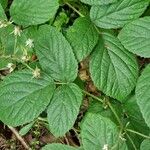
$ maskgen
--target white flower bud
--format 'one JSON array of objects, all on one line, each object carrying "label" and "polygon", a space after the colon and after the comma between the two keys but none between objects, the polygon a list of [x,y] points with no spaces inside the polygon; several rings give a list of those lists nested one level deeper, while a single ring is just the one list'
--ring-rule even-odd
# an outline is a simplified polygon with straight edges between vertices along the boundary
[{"label": "white flower bud", "polygon": [[41,72],[41,71],[37,66],[36,69],[32,72],[33,76],[33,78],[40,78]]},{"label": "white flower bud", "polygon": [[26,42],[26,46],[30,48],[34,47],[33,41],[34,40],[29,38]]}]

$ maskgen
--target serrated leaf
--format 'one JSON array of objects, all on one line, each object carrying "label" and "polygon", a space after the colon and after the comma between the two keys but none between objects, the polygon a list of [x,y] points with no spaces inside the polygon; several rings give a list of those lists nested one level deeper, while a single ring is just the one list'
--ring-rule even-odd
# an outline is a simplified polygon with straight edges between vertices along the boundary
[{"label": "serrated leaf", "polygon": [[64,37],[64,36],[53,27],[49,26],[44,26],[40,28],[39,33],[39,37],[35,43],[35,47],[37,55],[39,59],[41,65],[44,71],[45,71],[52,76],[51,77],[58,81],[65,82],[69,82],[74,81],[77,76],[77,71],[78,67],[77,62],[74,55],[71,47],[67,40]]},{"label": "serrated leaf", "polygon": [[150,65],[148,65],[144,70],[142,73],[143,74],[139,77],[138,82],[136,88],[136,96],[137,102],[142,113],[143,117],[145,120],[145,121],[150,128],[150,108],[149,110],[150,106]]},{"label": "serrated leaf", "polygon": [[71,146],[60,144],[50,144],[46,145],[46,146],[41,149],[43,150],[78,150],[78,148],[75,148]]},{"label": "serrated leaf", "polygon": [[125,150],[126,148],[126,146],[121,146],[119,143],[119,132],[116,125],[111,121],[107,118],[102,117],[100,114],[98,114],[88,113],[83,122],[81,126],[81,136],[83,144],[84,149],[87,150],[93,150],[91,149],[97,150],[101,150],[105,148],[110,149],[118,150],[118,147],[120,147],[120,149],[119,150]]},{"label": "serrated leaf", "polygon": [[[4,10],[0,2],[0,21],[5,20],[7,20],[7,18],[5,14]],[[1,23],[0,22],[0,24],[1,24]]]},{"label": "serrated leaf", "polygon": [[116,37],[111,34],[104,32],[106,33],[103,32],[99,42],[94,53],[91,58],[90,63],[90,71],[92,79],[95,85],[107,95],[117,99],[118,100],[122,101],[126,96],[130,94],[130,93],[133,89],[135,87],[138,75],[138,65],[135,56],[129,52],[125,49],[124,48]]},{"label": "serrated leaf", "polygon": [[[111,120],[111,121],[118,125],[118,121],[116,119],[114,115],[109,107],[106,108],[105,104],[102,104],[101,102],[93,100],[89,105],[88,110],[88,112],[93,113],[97,113],[104,117],[112,119]],[[121,105],[117,103],[113,104],[113,103],[111,104],[114,109],[115,110],[119,117],[120,118],[121,118],[123,113]]]},{"label": "serrated leaf", "polygon": [[150,36],[150,25],[149,27],[150,21],[150,17],[145,17],[136,20],[130,23],[123,28],[119,34],[119,36],[118,36],[121,42],[124,46],[126,48],[131,52],[140,56],[148,58],[150,57],[150,42],[149,44]]},{"label": "serrated leaf", "polygon": [[80,106],[82,102],[82,93],[79,87],[76,85],[72,83],[64,85],[58,87],[55,92],[52,100],[47,110],[48,116],[49,127],[52,134],[53,134],[57,137],[62,136],[73,127],[74,124],[76,119],[79,112]]},{"label": "serrated leaf", "polygon": [[119,1],[115,3],[110,5],[100,6],[92,6],[90,13],[91,20],[99,27],[108,29],[113,28],[118,28],[122,27],[126,24],[142,15],[142,14],[146,9],[149,3],[148,0],[119,0]]},{"label": "serrated leaf", "polygon": [[44,74],[41,74],[41,78],[40,79],[36,79],[32,77],[32,72],[27,70],[23,70],[15,73],[5,78],[5,80],[1,83],[0,88],[0,120],[2,120],[5,124],[13,126],[18,126],[30,122],[37,117],[41,112],[45,110],[50,101],[54,91],[55,86],[53,80],[48,76]]},{"label": "serrated leaf", "polygon": [[81,2],[91,5],[105,5],[119,1],[117,0],[81,0]]},{"label": "serrated leaf", "polygon": [[51,18],[53,18],[59,6],[58,0],[24,0],[14,0],[11,6],[10,11],[11,16],[14,22],[17,24],[25,26],[41,24],[47,21]]},{"label": "serrated leaf", "polygon": [[130,124],[134,129],[135,130],[143,133],[146,134],[148,133],[149,129],[145,122],[141,113],[138,104],[137,106],[137,101],[135,95],[131,95],[133,96],[128,96],[130,97],[126,98],[126,101],[123,107],[127,116],[128,116],[128,121],[130,122],[129,126]]},{"label": "serrated leaf", "polygon": [[71,26],[67,32],[67,38],[73,48],[75,54],[78,60],[80,61],[82,60],[88,56],[95,46],[98,40],[98,33],[95,28],[91,21],[87,18],[78,18],[73,25],[74,26]]},{"label": "serrated leaf", "polygon": [[150,140],[147,139],[145,140],[141,143],[140,150],[150,150]]}]

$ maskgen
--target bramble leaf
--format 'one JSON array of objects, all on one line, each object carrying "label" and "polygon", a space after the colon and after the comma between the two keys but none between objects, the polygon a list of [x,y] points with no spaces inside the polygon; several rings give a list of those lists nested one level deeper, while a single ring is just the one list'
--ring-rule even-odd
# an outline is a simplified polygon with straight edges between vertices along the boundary
[{"label": "bramble leaf", "polygon": [[150,128],[150,108],[149,110],[150,106],[150,65],[148,65],[144,70],[142,73],[143,74],[139,77],[138,82],[136,88],[136,96],[137,102],[142,113],[143,117],[145,120],[145,121]]},{"label": "bramble leaf", "polygon": [[148,0],[120,0],[117,2],[109,5],[99,6],[92,6],[90,13],[91,20],[99,27],[109,29],[114,28],[118,28],[122,27],[126,24],[142,15],[142,14],[146,9],[149,3]]},{"label": "bramble leaf", "polygon": [[81,2],[91,5],[105,5],[119,1],[117,0],[81,0]]},{"label": "bramble leaf", "polygon": [[69,82],[74,81],[77,76],[77,71],[78,67],[77,62],[74,55],[71,47],[67,40],[64,37],[64,36],[53,27],[49,26],[44,26],[39,29],[38,39],[35,43],[35,47],[37,55],[39,59],[41,65],[44,71],[48,73],[53,78],[58,81],[65,82]]},{"label": "bramble leaf", "polygon": [[41,78],[40,79],[36,79],[32,77],[32,72],[27,70],[25,70],[14,73],[7,77],[5,79],[0,85],[0,120],[4,122],[5,124],[13,126],[17,126],[25,124],[32,121],[34,119],[39,116],[40,113],[45,110],[51,99],[55,88],[53,80],[48,76],[45,74],[41,74]]},{"label": "bramble leaf", "polygon": [[11,6],[10,11],[11,16],[14,22],[17,24],[25,26],[41,24],[45,22],[54,17],[55,14],[59,6],[58,0],[24,0],[14,0]]},{"label": "bramble leaf", "polygon": [[118,100],[122,101],[126,96],[128,96],[133,89],[135,87],[138,76],[138,65],[135,56],[126,50],[115,36],[109,33],[103,32],[98,44],[94,53],[91,57],[90,64],[90,71],[92,79],[95,85],[107,95],[117,99]]},{"label": "bramble leaf", "polygon": [[149,150],[150,148],[150,140],[148,139],[145,140],[141,143],[140,150]]},{"label": "bramble leaf", "polygon": [[7,18],[4,11],[2,6],[0,2],[0,21],[5,20],[7,20]]},{"label": "bramble leaf", "polygon": [[76,56],[79,61],[80,61],[87,57],[93,49],[97,43],[98,39],[98,33],[95,28],[91,21],[87,18],[78,18],[73,25],[74,26],[71,26],[67,32],[67,38],[69,42],[70,42]]},{"label": "bramble leaf", "polygon": [[82,102],[82,93],[79,87],[76,85],[72,83],[64,85],[58,87],[55,92],[47,111],[48,115],[48,119],[50,131],[57,137],[62,136],[73,127],[74,124],[76,119],[79,112],[80,106]]},{"label": "bramble leaf", "polygon": [[143,17],[145,18],[141,18],[134,21],[125,26],[121,31],[118,36],[121,42],[124,46],[127,49],[131,52],[140,56],[148,58],[150,57],[150,42],[149,44],[150,36],[150,25],[149,27],[150,21],[150,17]]},{"label": "bramble leaf", "polygon": [[87,116],[85,116],[84,120],[81,125],[81,135],[84,149],[87,150],[91,149],[97,150],[101,150],[105,148],[106,149],[111,149],[111,148],[115,150],[127,150],[127,146],[126,145],[123,141],[119,140],[119,132],[116,125],[111,121],[107,118],[102,117],[100,114],[98,114],[88,113]]},{"label": "bramble leaf", "polygon": [[41,149],[43,150],[80,150],[77,148],[75,148],[71,146],[60,144],[50,144],[46,145],[46,146]]}]

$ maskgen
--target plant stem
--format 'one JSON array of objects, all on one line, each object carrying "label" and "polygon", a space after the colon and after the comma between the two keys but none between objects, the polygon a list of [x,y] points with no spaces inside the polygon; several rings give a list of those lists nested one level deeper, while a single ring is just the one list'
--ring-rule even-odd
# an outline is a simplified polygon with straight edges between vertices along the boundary
[{"label": "plant stem", "polygon": [[120,119],[115,110],[109,101],[107,103],[109,107],[113,113],[117,120],[121,128],[122,129],[123,129],[123,125]]},{"label": "plant stem", "polygon": [[31,149],[20,135],[19,135],[18,131],[14,128],[10,126],[8,126],[8,127],[16,137],[21,143],[23,145],[25,149],[30,150],[31,150]]},{"label": "plant stem", "polygon": [[[115,110],[109,101],[107,101],[107,104],[113,113],[116,118],[116,119],[118,122],[121,128],[121,131],[123,129],[123,125],[120,119]],[[83,93],[93,98],[94,99],[98,100],[99,102],[103,103],[104,101],[96,96],[94,96],[94,95],[89,93],[89,92],[82,90]]]},{"label": "plant stem", "polygon": [[14,47],[14,55],[15,55],[17,44],[17,38],[18,40],[17,36],[15,36],[15,40]]},{"label": "plant stem", "polygon": [[94,95],[89,93],[89,92],[82,90],[83,93],[97,100],[102,103],[103,103],[103,100],[97,97],[98,96],[94,96]]},{"label": "plant stem", "polygon": [[136,146],[133,141],[131,137],[126,133],[127,136],[132,145],[135,150],[139,150],[136,148]]},{"label": "plant stem", "polygon": [[126,131],[136,134],[144,138],[149,139],[150,139],[150,136],[148,136],[138,132],[131,129],[126,129]]},{"label": "plant stem", "polygon": [[67,5],[74,11],[81,17],[86,17],[81,13],[75,8],[70,4],[67,2],[64,3]]}]

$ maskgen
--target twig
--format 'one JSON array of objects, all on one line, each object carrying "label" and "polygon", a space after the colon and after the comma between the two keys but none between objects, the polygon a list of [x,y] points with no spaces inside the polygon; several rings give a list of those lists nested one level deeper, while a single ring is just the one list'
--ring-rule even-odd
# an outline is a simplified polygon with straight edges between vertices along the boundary
[{"label": "twig", "polygon": [[148,136],[138,132],[131,129],[126,129],[126,131],[136,134],[144,138],[149,139],[150,139],[150,136]]},{"label": "twig", "polygon": [[8,126],[8,127],[16,137],[24,147],[25,149],[30,150],[31,149],[24,140],[19,134],[18,131],[14,128],[10,126]]}]

